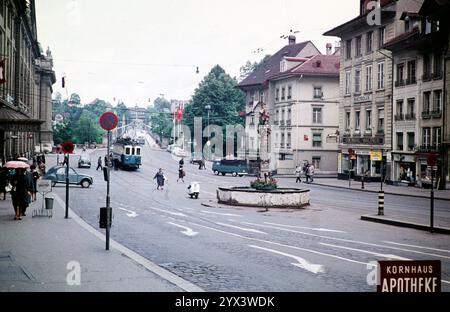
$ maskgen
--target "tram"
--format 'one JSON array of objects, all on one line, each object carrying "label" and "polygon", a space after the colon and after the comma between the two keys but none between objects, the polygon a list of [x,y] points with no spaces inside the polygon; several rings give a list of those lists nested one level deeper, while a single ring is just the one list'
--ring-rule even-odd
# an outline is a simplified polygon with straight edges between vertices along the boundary
[{"label": "tram", "polygon": [[142,151],[141,147],[138,142],[135,141],[130,138],[118,138],[112,147],[112,160],[115,167],[128,170],[135,170],[139,168],[141,164],[141,159]]}]

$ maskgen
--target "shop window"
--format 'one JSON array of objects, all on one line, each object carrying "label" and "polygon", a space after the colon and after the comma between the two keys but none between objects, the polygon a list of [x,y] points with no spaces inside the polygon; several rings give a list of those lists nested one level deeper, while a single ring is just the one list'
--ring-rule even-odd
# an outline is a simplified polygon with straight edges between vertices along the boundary
[{"label": "shop window", "polygon": [[312,157],[312,165],[314,166],[315,170],[320,170],[321,158],[322,157]]}]

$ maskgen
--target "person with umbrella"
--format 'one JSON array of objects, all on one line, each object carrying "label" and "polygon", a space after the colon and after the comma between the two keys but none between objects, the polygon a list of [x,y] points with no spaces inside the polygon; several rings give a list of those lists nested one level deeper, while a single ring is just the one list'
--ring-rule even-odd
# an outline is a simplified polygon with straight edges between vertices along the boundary
[{"label": "person with umbrella", "polygon": [[11,181],[12,188],[11,193],[12,201],[15,212],[15,216],[14,220],[21,220],[21,216],[26,216],[26,210],[29,205],[31,198],[32,186],[29,179],[25,176],[25,170],[30,166],[22,161],[10,161],[5,164],[5,168],[15,169],[16,173],[12,176]]}]

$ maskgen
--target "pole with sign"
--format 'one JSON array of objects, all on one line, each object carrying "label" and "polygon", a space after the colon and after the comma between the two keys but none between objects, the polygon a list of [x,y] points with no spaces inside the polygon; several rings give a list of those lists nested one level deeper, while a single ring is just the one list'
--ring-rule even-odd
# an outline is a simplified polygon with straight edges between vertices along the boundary
[{"label": "pole with sign", "polygon": [[66,179],[66,193],[65,212],[65,219],[68,219],[69,215],[69,155],[73,153],[75,145],[71,142],[66,142],[62,144],[61,145],[61,149],[65,155],[64,162],[66,165],[65,175]]},{"label": "pole with sign", "polygon": [[435,174],[437,170],[438,155],[434,153],[432,153],[428,155],[427,160],[428,168],[431,172],[431,184],[430,205],[430,232],[433,233],[434,231],[434,180]]},{"label": "pole with sign", "polygon": [[[100,118],[100,124],[103,129],[108,131],[107,134],[107,158],[108,162],[105,166],[106,170],[105,178],[107,183],[106,206],[104,209],[104,213],[102,213],[102,207],[100,214],[100,222],[102,228],[102,222],[106,230],[106,250],[109,250],[110,240],[110,233],[112,214],[112,209],[110,206],[110,168],[109,163],[111,162],[110,155],[110,139],[111,131],[117,127],[118,121],[118,117],[114,113],[110,112],[105,112]],[[102,217],[107,220],[102,220]]]}]

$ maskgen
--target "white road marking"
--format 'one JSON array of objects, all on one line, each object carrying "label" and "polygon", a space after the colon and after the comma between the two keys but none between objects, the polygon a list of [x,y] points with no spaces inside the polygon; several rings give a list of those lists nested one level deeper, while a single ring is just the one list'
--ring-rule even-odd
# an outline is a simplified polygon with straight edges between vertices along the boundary
[{"label": "white road marking", "polygon": [[229,227],[241,230],[243,231],[256,233],[261,234],[267,234],[267,233],[254,229],[240,227],[232,225],[219,222],[216,222],[214,223],[222,226]]},{"label": "white road marking", "polygon": [[149,209],[150,209],[162,212],[168,214],[176,216],[183,216],[185,217],[186,215],[182,213],[179,213],[168,211],[165,210],[152,207],[149,207]]},{"label": "white road marking", "polygon": [[450,253],[450,250],[446,250],[442,249],[428,247],[422,246],[412,245],[404,244],[388,241],[382,241],[385,243],[397,245],[402,246],[418,248],[422,249],[426,249],[436,251],[445,252]]},{"label": "white road marking", "polygon": [[246,222],[241,222],[242,224],[246,224],[269,228],[295,233],[327,239],[347,242],[351,243],[367,245],[371,246],[384,248],[389,249],[399,250],[409,252],[427,255],[441,258],[450,259],[450,257],[437,254],[429,253],[413,250],[395,247],[384,245],[353,240],[333,237],[309,233],[293,230],[274,226],[264,225]]},{"label": "white road marking", "polygon": [[242,215],[233,214],[229,213],[221,213],[206,211],[204,210],[201,212],[209,214],[213,214],[225,216],[240,217],[242,217]]},{"label": "white road marking", "polygon": [[[161,267],[142,256],[124,246],[117,242],[112,239],[110,239],[111,247],[126,255],[131,259],[143,266],[150,271],[173,284],[188,292],[204,292],[204,290],[196,285],[180,277]],[[81,218],[69,207],[70,214],[70,218],[74,220],[79,225],[102,241],[105,242],[106,239],[104,234],[98,231]],[[57,194],[53,193],[54,198],[56,199],[60,207],[65,207],[65,203]]]},{"label": "white road marking", "polygon": [[440,281],[447,284],[450,284],[450,281],[442,280]]},{"label": "white road marking", "polygon": [[314,250],[298,247],[284,244],[270,241],[261,239],[253,238],[238,234],[221,230],[203,225],[199,224],[190,221],[186,221],[189,223],[203,228],[210,229],[210,230],[237,237],[254,241],[266,243],[279,246],[308,252],[337,259],[338,259],[350,262],[355,263],[361,264],[365,266],[371,266],[376,267],[376,265],[359,261],[338,256],[321,252]]},{"label": "white road marking", "polygon": [[294,228],[304,229],[308,229],[316,231],[327,232],[342,233],[346,233],[346,232],[338,230],[327,229],[323,228],[312,228],[308,227],[296,226],[280,224],[273,223],[267,222],[263,222],[266,224],[280,226]]},{"label": "white road marking", "polygon": [[177,227],[184,229],[184,231],[179,231],[183,234],[190,237],[197,236],[195,235],[199,234],[199,233],[192,230],[191,228],[180,225],[172,222],[169,222],[167,223]]},{"label": "white road marking", "polygon": [[118,208],[118,209],[128,212],[127,215],[128,217],[133,218],[137,217],[139,215],[136,212],[122,208]]},{"label": "white road marking", "polygon": [[253,245],[247,245],[250,247],[263,250],[274,253],[282,255],[287,257],[294,258],[299,263],[290,263],[293,265],[306,270],[315,274],[320,273],[324,273],[325,271],[323,265],[316,264],[312,264],[306,260],[300,257],[289,254],[275,250],[267,248],[265,248]]},{"label": "white road marking", "polygon": [[318,243],[321,245],[332,247],[349,250],[356,251],[373,255],[380,257],[386,258],[394,260],[401,260],[405,261],[412,260],[412,259],[402,257],[390,254],[385,254],[369,251],[361,249],[354,248],[331,244],[325,243]]}]

